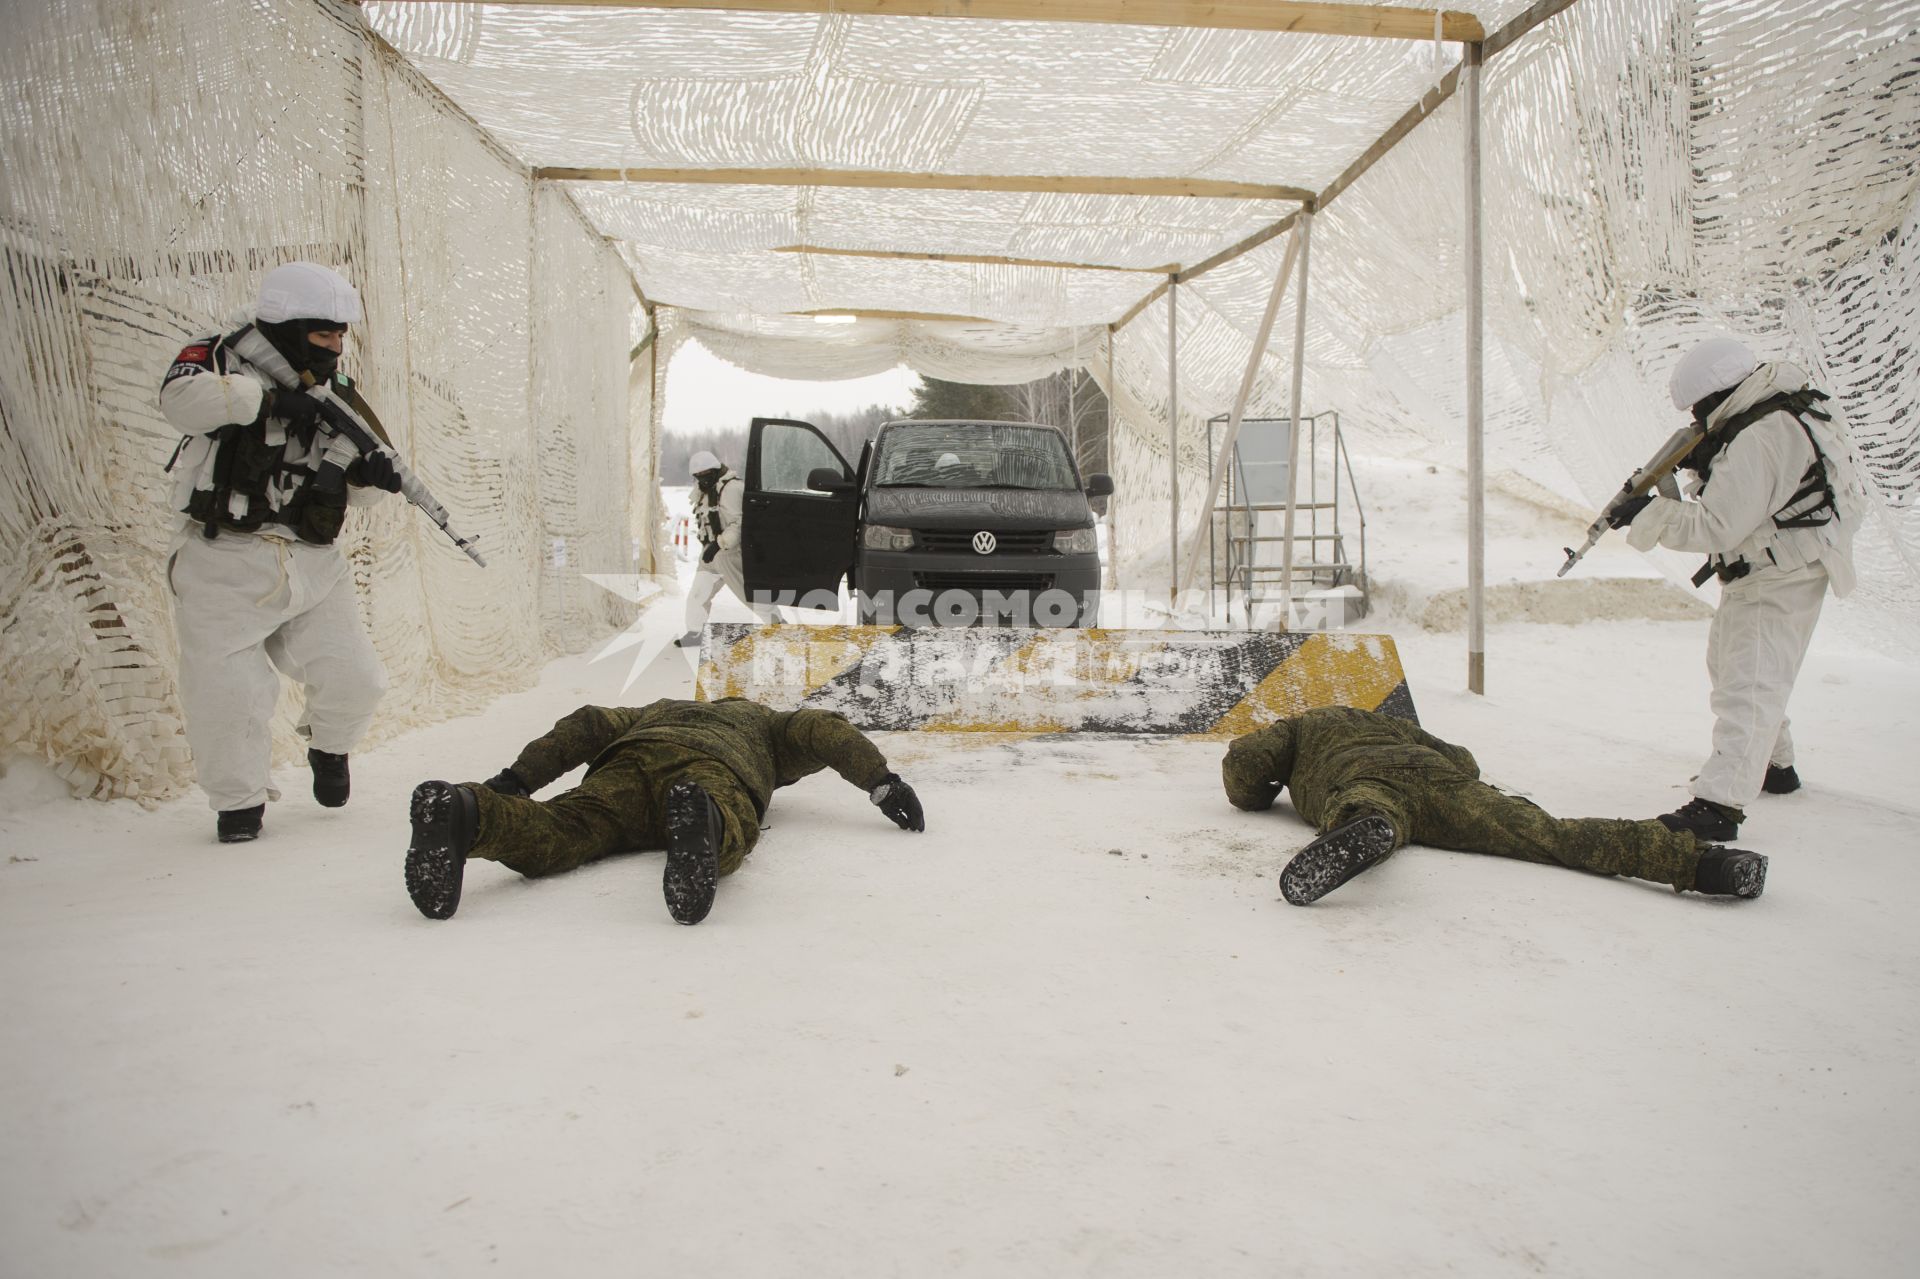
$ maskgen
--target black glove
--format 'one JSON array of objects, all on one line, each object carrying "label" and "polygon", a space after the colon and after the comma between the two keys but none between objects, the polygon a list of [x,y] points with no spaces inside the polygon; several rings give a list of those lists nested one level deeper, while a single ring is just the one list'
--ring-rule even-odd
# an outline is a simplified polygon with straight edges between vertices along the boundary
[{"label": "black glove", "polygon": [[896,774],[889,772],[870,793],[870,799],[891,820],[902,829],[914,831],[925,831],[924,811],[913,789]]},{"label": "black glove", "polygon": [[400,492],[401,480],[392,458],[382,449],[361,457],[356,463],[352,478],[355,483],[393,493]]},{"label": "black glove", "polygon": [[531,793],[516,773],[510,767],[502,770],[483,784],[496,793],[506,796],[520,798],[529,798]]},{"label": "black glove", "polygon": [[710,563],[716,556],[719,548],[718,541],[710,541],[706,543],[701,559],[703,563]]},{"label": "black glove", "polygon": [[1651,494],[1631,498],[1622,503],[1607,516],[1608,527],[1615,530],[1623,529],[1630,525],[1634,520],[1654,499]]},{"label": "black glove", "polygon": [[281,388],[266,390],[262,403],[262,418],[278,417],[303,434],[310,434],[323,413],[321,401],[303,391]]}]

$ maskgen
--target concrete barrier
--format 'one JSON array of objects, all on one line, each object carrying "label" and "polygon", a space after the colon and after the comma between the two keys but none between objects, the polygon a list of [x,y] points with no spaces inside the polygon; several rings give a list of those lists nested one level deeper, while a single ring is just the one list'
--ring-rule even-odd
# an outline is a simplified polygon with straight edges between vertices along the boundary
[{"label": "concrete barrier", "polygon": [[1417,720],[1393,640],[1385,635],[1334,633],[819,626],[718,623],[705,630],[695,696],[705,701],[737,695],[785,709],[807,706],[838,711],[863,730],[1161,733],[1230,737],[1314,707],[1345,704]]}]

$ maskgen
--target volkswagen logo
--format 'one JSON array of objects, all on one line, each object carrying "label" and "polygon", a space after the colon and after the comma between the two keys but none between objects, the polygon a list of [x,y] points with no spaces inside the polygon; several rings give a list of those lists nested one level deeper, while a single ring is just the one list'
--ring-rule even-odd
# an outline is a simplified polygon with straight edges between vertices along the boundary
[{"label": "volkswagen logo", "polygon": [[973,537],[971,544],[974,551],[979,554],[984,555],[992,554],[995,550],[997,545],[997,539],[991,531],[978,531]]}]

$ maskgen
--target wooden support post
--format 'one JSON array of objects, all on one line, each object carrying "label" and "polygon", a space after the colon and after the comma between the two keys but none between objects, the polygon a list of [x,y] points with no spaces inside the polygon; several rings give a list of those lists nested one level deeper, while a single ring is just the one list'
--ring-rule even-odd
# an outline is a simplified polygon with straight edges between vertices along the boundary
[{"label": "wooden support post", "polygon": [[1177,305],[1178,283],[1170,277],[1167,290],[1168,312],[1168,383],[1170,494],[1171,521],[1169,570],[1170,574],[1170,611],[1177,608],[1180,516],[1179,512],[1178,435]]},{"label": "wooden support post", "polygon": [[1468,46],[1464,74],[1465,155],[1466,379],[1468,521],[1467,569],[1468,573],[1468,688],[1473,695],[1485,694],[1484,444],[1482,214],[1481,187],[1481,100],[1483,49],[1478,43]]},{"label": "wooden support post", "polygon": [[1299,454],[1299,428],[1301,424],[1311,233],[1313,211],[1311,207],[1302,211],[1297,232],[1300,242],[1298,287],[1296,295],[1296,317],[1290,402],[1290,431],[1287,482],[1287,500],[1284,512],[1282,538],[1282,629],[1291,630],[1293,617],[1293,586],[1294,540],[1297,492],[1297,466]]},{"label": "wooden support post", "polygon": [[[1223,485],[1241,426],[1245,409],[1255,382],[1260,364],[1268,349],[1272,329],[1300,248],[1300,235],[1296,232],[1288,241],[1282,263],[1277,271],[1266,307],[1256,332],[1218,455],[1214,460],[1207,498],[1203,506],[1203,520],[1209,522]],[[1176,591],[1183,580],[1190,588],[1203,540],[1197,536],[1176,583]]]}]

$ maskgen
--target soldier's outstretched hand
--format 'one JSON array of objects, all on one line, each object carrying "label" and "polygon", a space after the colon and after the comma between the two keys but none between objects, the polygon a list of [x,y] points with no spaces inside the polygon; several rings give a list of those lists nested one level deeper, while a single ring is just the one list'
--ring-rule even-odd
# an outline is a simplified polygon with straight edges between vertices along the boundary
[{"label": "soldier's outstretched hand", "polygon": [[483,783],[488,788],[499,794],[511,797],[522,798],[530,797],[530,791],[510,766]]},{"label": "soldier's outstretched hand", "polygon": [[870,794],[871,800],[886,816],[903,829],[913,831],[925,831],[923,808],[912,787],[896,774],[889,772]]}]

